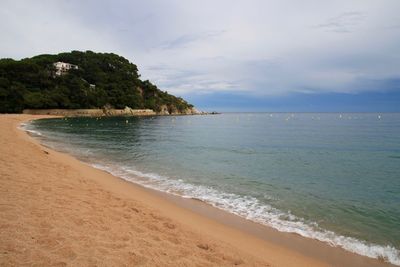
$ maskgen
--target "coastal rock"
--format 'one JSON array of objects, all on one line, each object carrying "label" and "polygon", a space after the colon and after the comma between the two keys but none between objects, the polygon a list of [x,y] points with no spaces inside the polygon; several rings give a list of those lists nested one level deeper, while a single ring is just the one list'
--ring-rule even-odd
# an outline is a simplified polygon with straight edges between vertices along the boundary
[{"label": "coastal rock", "polygon": [[177,110],[176,107],[169,107],[166,105],[162,105],[160,111],[156,112],[151,109],[133,109],[127,106],[123,109],[115,109],[111,107],[106,106],[101,109],[27,109],[23,110],[23,114],[40,115],[52,115],[68,117],[92,117],[115,116],[143,116],[166,115],[199,115],[216,114],[220,114],[215,112],[211,112],[211,113],[199,111],[195,108],[188,108],[182,111]]},{"label": "coastal rock", "polygon": [[161,105],[160,110],[158,113],[160,115],[170,115],[170,113],[168,109],[167,105]]},{"label": "coastal rock", "polygon": [[126,106],[123,111],[124,111],[125,114],[128,114],[133,115],[133,109],[129,108],[131,107]]},{"label": "coastal rock", "polygon": [[197,115],[202,113],[203,112],[199,112],[196,108],[192,107],[193,108],[189,108],[184,111],[184,114],[189,115]]},{"label": "coastal rock", "polygon": [[127,107],[123,109],[115,109],[108,107],[104,107],[101,109],[27,109],[23,110],[23,114],[40,115],[52,115],[68,117],[93,117],[114,116],[147,116],[158,115],[153,110],[149,109],[134,109]]}]

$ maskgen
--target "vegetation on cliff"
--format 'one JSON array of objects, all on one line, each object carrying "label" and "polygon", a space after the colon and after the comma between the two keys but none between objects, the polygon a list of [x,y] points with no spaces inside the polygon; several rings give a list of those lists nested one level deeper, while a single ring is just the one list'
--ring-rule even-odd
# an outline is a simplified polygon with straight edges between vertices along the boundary
[{"label": "vegetation on cliff", "polygon": [[[134,109],[148,108],[158,112],[166,110],[170,113],[184,112],[193,107],[184,100],[162,91],[149,81],[141,81],[137,66],[120,56],[110,53],[95,53],[91,51],[82,52],[78,51],[73,51],[69,53],[62,53],[55,55],[41,55],[16,61],[12,59],[0,59],[0,113],[18,113],[25,109],[37,109],[60,108],[68,109],[89,108],[101,108],[105,106],[116,108],[123,108],[127,106]],[[56,62],[64,62],[78,66],[57,75]]]}]

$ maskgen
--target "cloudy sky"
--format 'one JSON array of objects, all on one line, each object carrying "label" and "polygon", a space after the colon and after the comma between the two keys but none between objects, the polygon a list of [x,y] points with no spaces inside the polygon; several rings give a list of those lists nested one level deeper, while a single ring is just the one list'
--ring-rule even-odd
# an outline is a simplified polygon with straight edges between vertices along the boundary
[{"label": "cloudy sky", "polygon": [[112,52],[122,55],[137,65],[143,78],[151,80],[161,89],[186,98],[200,109],[228,111],[400,111],[400,0],[349,0],[345,1],[303,0],[203,0],[89,1],[53,1],[34,1],[2,0],[0,6],[0,57],[22,58],[44,53],[55,53],[74,50],[90,50],[98,52]]}]

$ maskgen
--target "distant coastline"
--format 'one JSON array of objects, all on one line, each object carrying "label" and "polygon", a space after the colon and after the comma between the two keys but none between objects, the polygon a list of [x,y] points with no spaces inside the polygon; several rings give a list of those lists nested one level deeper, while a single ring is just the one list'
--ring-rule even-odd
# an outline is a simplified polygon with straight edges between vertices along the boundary
[{"label": "distant coastline", "polygon": [[197,110],[193,108],[187,109],[181,112],[177,112],[169,113],[168,111],[156,112],[151,109],[134,109],[127,107],[123,109],[105,109],[107,108],[99,109],[27,109],[23,110],[22,114],[33,115],[49,115],[69,117],[97,117],[110,116],[108,117],[117,116],[157,116],[180,115],[200,115],[219,114],[216,112],[202,112]]}]

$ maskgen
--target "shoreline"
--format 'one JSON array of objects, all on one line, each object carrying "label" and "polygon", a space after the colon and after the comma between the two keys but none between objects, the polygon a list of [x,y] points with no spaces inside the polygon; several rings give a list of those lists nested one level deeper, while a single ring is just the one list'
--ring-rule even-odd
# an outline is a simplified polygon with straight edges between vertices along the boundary
[{"label": "shoreline", "polygon": [[132,117],[139,117],[162,116],[174,116],[197,115],[215,115],[220,113],[214,112],[208,112],[198,111],[195,109],[191,109],[180,112],[180,111],[169,113],[171,112],[166,111],[156,112],[151,109],[134,109],[127,107],[123,109],[102,109],[98,108],[88,109],[24,109],[22,114],[27,115],[40,115],[51,116],[74,117],[117,117],[121,116]]},{"label": "shoreline", "polygon": [[[15,115],[2,115],[0,119],[9,118],[14,121],[13,126],[18,132],[14,138],[18,141],[34,144],[36,150],[40,155],[51,159],[54,164],[67,165],[66,169],[79,173],[84,180],[98,184],[101,188],[121,198],[132,198],[137,202],[141,202],[157,210],[157,214],[167,217],[185,229],[189,229],[202,235],[205,233],[217,247],[222,246],[224,251],[229,250],[237,250],[240,256],[235,262],[245,265],[271,264],[275,266],[395,266],[377,260],[352,253],[340,248],[335,248],[316,240],[305,238],[295,234],[279,232],[275,229],[252,222],[213,207],[200,201],[192,199],[186,199],[144,187],[122,179],[88,165],[68,155],[50,149],[42,145],[23,131],[15,128],[22,122],[37,118],[48,118],[49,116]],[[209,245],[200,244],[202,250],[212,252]],[[232,247],[223,247],[227,244]],[[252,260],[262,261],[256,263]],[[0,255],[0,262],[3,260]],[[39,160],[36,164],[40,164]]]}]

